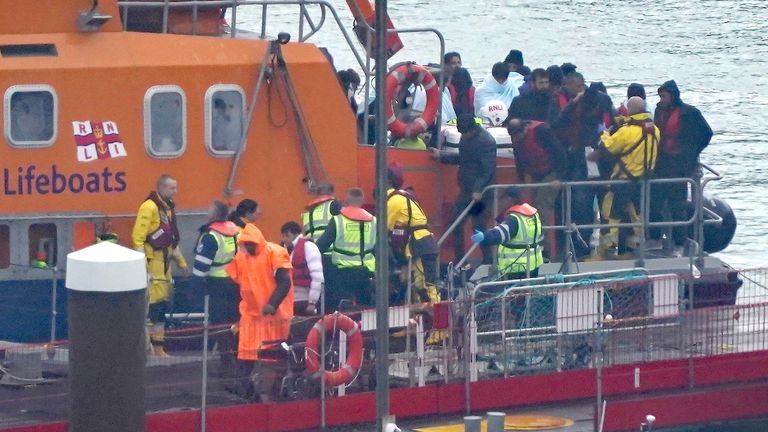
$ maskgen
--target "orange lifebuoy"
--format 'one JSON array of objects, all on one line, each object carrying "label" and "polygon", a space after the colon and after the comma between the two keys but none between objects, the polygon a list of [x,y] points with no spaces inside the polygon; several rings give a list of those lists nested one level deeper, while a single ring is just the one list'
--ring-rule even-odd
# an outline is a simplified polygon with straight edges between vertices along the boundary
[{"label": "orange lifebuoy", "polygon": [[[440,91],[436,81],[431,73],[422,66],[412,63],[407,63],[398,67],[389,73],[386,84],[387,118],[388,128],[395,138],[406,138],[415,136],[425,131],[435,120],[440,102]],[[427,97],[426,106],[421,116],[408,123],[398,120],[394,113],[393,100],[396,91],[401,87],[412,83],[418,83],[423,86]]]},{"label": "orange lifebuoy", "polygon": [[326,316],[319,320],[312,328],[307,337],[305,348],[305,358],[307,371],[311,374],[317,373],[320,368],[320,349],[321,334],[336,329],[344,332],[347,337],[347,355],[343,364],[336,370],[327,370],[323,373],[326,385],[337,386],[350,383],[354,378],[362,363],[363,351],[363,343],[361,331],[357,323],[344,314],[335,313]]}]

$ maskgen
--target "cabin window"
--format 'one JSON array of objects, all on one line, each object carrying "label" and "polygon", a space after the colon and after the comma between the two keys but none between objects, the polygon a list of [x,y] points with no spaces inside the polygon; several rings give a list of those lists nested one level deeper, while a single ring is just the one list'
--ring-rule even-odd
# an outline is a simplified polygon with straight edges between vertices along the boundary
[{"label": "cabin window", "polygon": [[20,85],[11,87],[5,92],[4,101],[4,127],[6,142],[15,147],[42,147],[49,146],[55,141],[57,126],[57,111],[58,105],[56,95],[52,87],[45,85]]},{"label": "cabin window", "polygon": [[145,127],[145,145],[149,154],[159,158],[172,158],[180,156],[186,147],[186,100],[183,90],[176,86],[157,86],[149,89],[146,94],[144,111]]},{"label": "cabin window", "polygon": [[57,228],[55,224],[51,223],[43,223],[30,225],[28,233],[29,237],[29,261],[31,266],[37,268],[48,268],[56,265],[57,251]]},{"label": "cabin window", "polygon": [[8,225],[0,225],[0,269],[6,269],[10,267],[10,230]]},{"label": "cabin window", "polygon": [[210,153],[216,156],[233,156],[241,142],[244,130],[245,98],[242,88],[236,85],[217,85],[210,87],[206,93],[205,100],[206,146]]}]

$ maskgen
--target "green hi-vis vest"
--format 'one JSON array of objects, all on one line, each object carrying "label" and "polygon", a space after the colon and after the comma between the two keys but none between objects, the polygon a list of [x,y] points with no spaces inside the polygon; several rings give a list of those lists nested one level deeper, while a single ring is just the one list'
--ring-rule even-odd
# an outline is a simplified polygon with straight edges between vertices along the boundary
[{"label": "green hi-vis vest", "polygon": [[336,228],[336,236],[331,253],[331,258],[333,265],[339,268],[347,268],[365,266],[370,272],[375,272],[375,261],[374,250],[376,243],[376,219],[364,210],[344,208],[341,214],[334,217]]},{"label": "green hi-vis vest", "polygon": [[333,217],[330,210],[334,198],[331,196],[321,196],[311,202],[307,207],[307,211],[302,213],[303,233],[313,241],[317,241],[322,235]]},{"label": "green hi-vis vest", "polygon": [[223,234],[215,230],[210,230],[209,232],[213,237],[217,244],[217,251],[210,268],[208,275],[209,277],[220,278],[225,278],[229,277],[225,269],[228,264],[233,261],[237,250],[236,235],[231,236]]},{"label": "green hi-vis vest", "polygon": [[542,250],[539,244],[542,238],[542,225],[537,210],[528,204],[522,204],[511,207],[507,212],[510,217],[515,217],[518,223],[518,231],[509,242],[499,245],[497,254],[499,274],[503,274],[532,272],[543,264]]}]

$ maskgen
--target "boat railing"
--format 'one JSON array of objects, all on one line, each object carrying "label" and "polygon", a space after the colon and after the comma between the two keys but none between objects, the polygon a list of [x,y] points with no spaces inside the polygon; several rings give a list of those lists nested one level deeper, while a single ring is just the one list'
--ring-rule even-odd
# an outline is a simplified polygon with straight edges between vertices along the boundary
[{"label": "boat railing", "polygon": [[[470,297],[433,304],[431,324],[406,304],[390,307],[388,327],[393,330],[392,339],[400,341],[386,357],[366,347],[363,365],[352,381],[342,386],[317,390],[318,378],[304,371],[307,348],[303,343],[320,316],[298,316],[289,321],[276,320],[257,325],[291,327],[291,337],[266,350],[266,361],[276,359],[277,386],[272,402],[264,406],[277,421],[293,414],[296,402],[321,399],[316,419],[302,419],[305,428],[321,428],[326,411],[336,419],[344,418],[344,403],[324,403],[335,396],[371,391],[370,373],[376,361],[388,358],[390,376],[396,387],[424,387],[449,383],[441,388],[465,410],[479,410],[489,399],[475,383],[502,378],[520,378],[524,388],[525,380],[563,373],[591,386],[578,394],[580,399],[594,396],[599,407],[607,384],[614,396],[679,388],[704,389],[713,384],[706,368],[729,363],[731,367],[755,367],[751,355],[765,352],[768,347],[768,293],[766,269],[742,270],[723,269],[705,275],[695,283],[686,274],[651,274],[643,268],[551,276],[528,280],[479,283]],[[165,344],[173,357],[148,356],[145,370],[148,410],[201,408],[229,405],[236,401],[247,403],[249,395],[237,391],[240,378],[222,373],[222,360],[235,354],[232,348],[214,347],[206,341],[220,341],[236,327],[241,337],[258,334],[227,323],[208,323],[208,308],[203,303],[203,315],[171,314]],[[0,412],[17,410],[21,400],[26,410],[5,423],[25,422],[53,406],[66,406],[70,376],[66,372],[71,357],[67,340],[56,340],[44,345],[0,342],[4,360],[0,366],[0,384],[18,388],[0,396]],[[342,332],[322,332],[317,351],[336,370],[350,348]],[[370,341],[377,324],[374,309],[343,311],[358,323],[365,341]],[[497,407],[516,405],[521,402],[514,392],[501,393]],[[691,292],[712,294],[715,304],[702,301],[694,305]],[[617,378],[636,382],[642,368],[642,386],[616,387]],[[740,286],[738,298],[724,292],[726,282]],[[749,376],[721,377],[723,384],[753,379]],[[433,330],[438,329],[445,335],[439,343],[429,342]],[[41,384],[51,387],[52,391],[31,390]],[[408,411],[403,416],[425,415],[422,411]],[[653,375],[664,377],[665,382],[645,379]]]},{"label": "boat railing", "polygon": [[[365,54],[372,52],[371,42],[374,38],[374,29],[365,21],[355,23],[367,34],[365,46],[362,52],[346,27],[335,7],[327,0],[196,0],[182,1],[160,0],[122,0],[117,2],[121,10],[121,16],[124,29],[128,28],[129,10],[143,8],[162,9],[162,21],[160,32],[169,33],[169,12],[176,9],[192,9],[191,34],[197,34],[198,13],[201,8],[217,7],[230,10],[231,18],[229,36],[233,38],[244,31],[238,27],[238,14],[243,14],[242,7],[261,7],[261,16],[257,36],[262,39],[268,39],[267,26],[270,8],[293,6],[299,7],[298,42],[307,42],[319,32],[330,16],[338,28],[365,78],[364,87],[357,91],[363,94],[364,100],[362,118],[367,119],[371,113],[369,107],[375,86],[374,79],[375,67],[370,56]],[[442,69],[445,50],[445,38],[438,29],[431,27],[387,29],[388,33],[404,34],[409,33],[419,33],[434,34],[438,43],[438,56],[435,62]],[[311,7],[319,7],[319,19],[314,19],[310,13]],[[362,136],[367,138],[369,125],[365,120],[362,126]],[[436,124],[441,124],[442,106],[438,106]],[[353,4],[353,15],[361,16],[362,14],[357,5]],[[438,80],[439,88],[444,89],[444,78],[441,73]]]},{"label": "boat railing", "polygon": [[[694,249],[698,263],[704,258],[703,243],[703,226],[722,224],[722,218],[703,206],[703,189],[710,182],[722,179],[722,175],[708,165],[702,164],[693,177],[668,178],[653,178],[636,181],[630,180],[601,180],[565,181],[557,183],[497,184],[487,186],[482,193],[493,193],[493,215],[499,214],[499,192],[510,189],[525,190],[540,188],[561,188],[562,224],[546,225],[547,221],[541,222],[545,231],[560,231],[566,233],[563,248],[563,262],[567,271],[568,263],[575,258],[574,253],[573,234],[584,229],[603,229],[611,227],[626,228],[641,228],[642,238],[646,235],[648,228],[670,229],[674,227],[693,225],[694,230],[690,245]],[[641,196],[640,221],[614,224],[602,223],[576,224],[572,219],[573,194],[574,188],[599,187],[607,187],[634,183],[639,183]],[[680,182],[690,187],[694,213],[687,219],[682,221],[650,221],[649,215],[651,206],[650,202],[652,185],[680,184]],[[438,241],[438,245],[442,245],[450,236],[463,227],[465,220],[476,203],[471,201],[445,231]],[[461,268],[467,261],[478,246],[474,244],[454,267]],[[643,247],[636,249],[636,264],[641,267],[644,265]],[[646,239],[640,238],[640,245]]]}]

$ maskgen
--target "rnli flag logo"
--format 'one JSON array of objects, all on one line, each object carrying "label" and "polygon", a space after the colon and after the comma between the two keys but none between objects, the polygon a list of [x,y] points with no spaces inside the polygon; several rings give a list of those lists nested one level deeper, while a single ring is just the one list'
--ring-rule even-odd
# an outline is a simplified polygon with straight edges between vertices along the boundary
[{"label": "rnli flag logo", "polygon": [[72,121],[75,142],[78,162],[87,162],[127,156],[125,147],[120,137],[116,122],[110,121],[84,121]]}]

